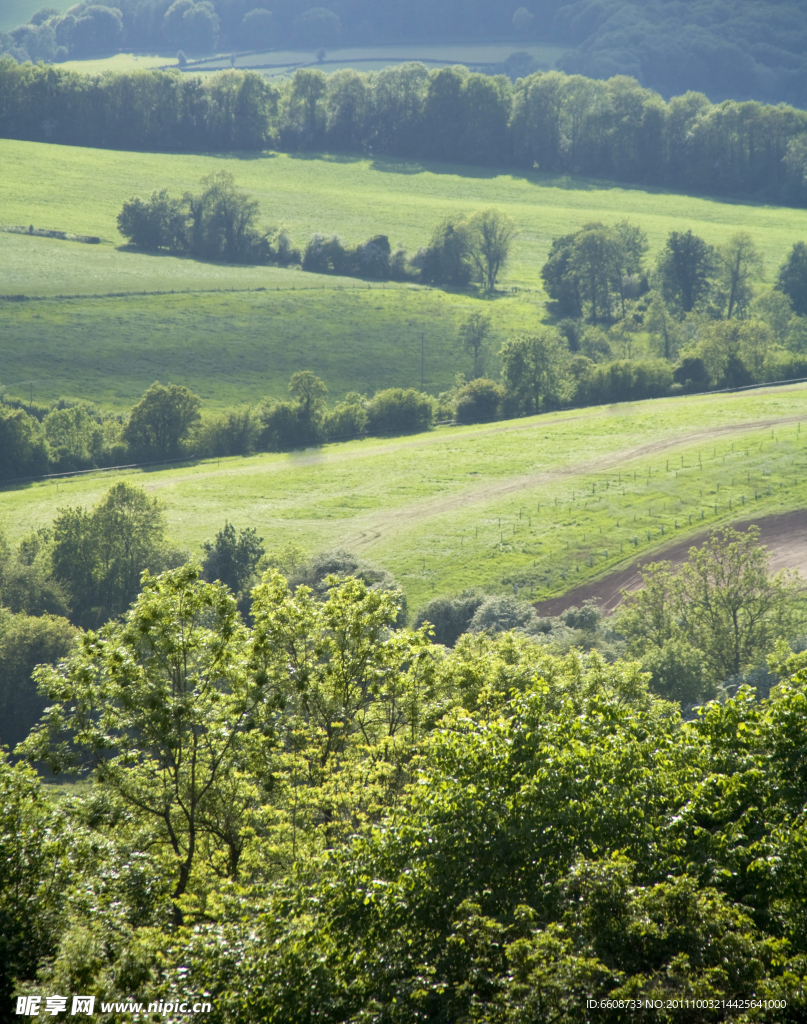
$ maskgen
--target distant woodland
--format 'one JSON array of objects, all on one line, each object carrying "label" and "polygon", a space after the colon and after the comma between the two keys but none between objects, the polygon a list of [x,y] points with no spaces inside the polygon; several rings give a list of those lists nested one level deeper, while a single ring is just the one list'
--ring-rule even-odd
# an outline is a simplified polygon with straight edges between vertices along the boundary
[{"label": "distant woodland", "polygon": [[0,50],[20,61],[76,59],[124,50],[186,51],[190,55],[295,46],[313,51],[341,44],[381,44],[389,42],[512,39],[515,44],[541,42],[570,47],[560,63],[561,70],[599,79],[626,74],[667,97],[693,90],[704,92],[712,101],[753,99],[807,106],[807,71],[803,60],[807,38],[807,10],[803,3],[750,0],[697,0],[685,4],[658,0],[575,0],[528,0],[522,7],[517,0],[444,0],[440,4],[417,0],[402,5],[387,0],[266,0],[109,0],[108,5],[83,2],[69,8],[43,7],[29,22],[0,37]]},{"label": "distant woodland", "polygon": [[690,92],[667,101],[626,76],[600,81],[560,72],[535,73],[513,83],[505,76],[489,76],[454,67],[431,71],[416,61],[366,75],[347,68],[328,76],[316,68],[299,68],[291,78],[274,85],[255,72],[231,70],[203,78],[176,72],[147,71],[87,76],[53,66],[24,64],[0,58],[0,137],[89,146],[166,151],[223,151],[264,149],[358,152],[574,174],[718,195],[747,195],[801,206],[807,199],[807,113],[788,106],[728,101],[714,105],[701,93]]}]

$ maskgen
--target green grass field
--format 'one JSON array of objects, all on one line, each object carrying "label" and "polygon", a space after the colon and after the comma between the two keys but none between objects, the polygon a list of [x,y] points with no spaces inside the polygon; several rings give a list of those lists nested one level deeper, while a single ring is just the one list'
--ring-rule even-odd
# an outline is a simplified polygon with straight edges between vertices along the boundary
[{"label": "green grass field", "polygon": [[165,52],[161,54],[130,53],[118,53],[111,56],[92,59],[78,60],[71,60],[60,62],[59,67],[88,74],[96,74],[106,71],[112,71],[116,72],[141,70],[153,68],[164,68],[176,66],[177,62],[175,53]]},{"label": "green grass field", "polygon": [[[2,140],[0,144],[0,216],[5,224],[26,224],[100,236],[107,241],[97,246],[0,232],[0,295],[85,296],[89,298],[30,303],[0,302],[0,379],[7,383],[35,379],[39,401],[66,395],[126,405],[156,378],[194,385],[215,406],[284,391],[289,372],[305,366],[323,375],[336,397],[348,390],[419,383],[419,365],[412,365],[412,351],[422,329],[430,336],[425,386],[436,393],[469,366],[452,348],[458,322],[483,300],[425,289],[375,286],[270,268],[229,266],[125,251],[115,220],[124,198],[165,186],[175,195],[196,187],[201,175],[226,167],[241,186],[259,198],[266,223],[286,226],[299,245],[318,229],[356,243],[381,230],[413,251],[426,242],[435,224],[448,213],[461,214],[496,204],[518,222],[520,234],[502,284],[511,293],[491,303],[497,338],[534,325],[544,316],[540,271],[553,237],[593,220],[612,222],[626,217],[645,227],[655,253],[671,229],[691,228],[714,244],[741,228],[751,232],[765,257],[769,282],[793,241],[807,237],[807,211],[719,201],[585,180],[395,160],[258,154],[220,156],[131,153]],[[125,345],[126,382],[122,380],[118,340]],[[91,298],[129,292],[133,298]],[[231,296],[197,294],[233,289]],[[173,290],[189,295],[142,295]]]},{"label": "green grass field", "polygon": [[[340,47],[328,50],[322,70],[329,73],[341,68],[353,68],[364,71],[374,71],[405,61],[423,61],[470,65],[500,63],[514,52],[528,52],[541,68],[553,68],[561,55],[568,51],[566,47],[512,40],[508,42],[480,43],[401,43],[373,46]],[[176,66],[176,54],[121,54],[103,58],[65,61],[59,66],[91,74],[109,70],[118,71],[149,67]],[[266,70],[267,76],[287,74],[286,68],[315,62],[312,49],[276,49],[263,52],[236,55],[235,66],[241,68],[269,64],[282,66],[275,70]],[[201,59],[199,63],[192,59],[188,69],[192,73],[207,72],[232,66],[230,53]],[[30,13],[23,2],[20,7],[25,9],[24,18]],[[17,19],[9,27],[20,24]]]},{"label": "green grass field", "polygon": [[[254,403],[264,396],[287,397],[287,381],[296,370],[311,369],[326,381],[333,400],[352,390],[371,393],[386,386],[421,387],[421,345],[423,341],[423,388],[433,394],[449,389],[457,372],[471,373],[473,360],[457,346],[458,325],[477,307],[492,308],[494,347],[513,331],[528,329],[539,321],[539,309],[509,296],[488,304],[466,296],[410,287],[366,285],[288,271],[275,271],[265,291],[112,297],[99,299],[49,300],[0,304],[2,381],[12,393],[30,395],[30,389],[19,382],[34,380],[33,397],[40,402],[52,401],[61,395],[90,398],[109,407],[127,411],[154,380],[182,382],[198,393],[209,407]],[[490,358],[490,373],[498,373],[496,356]]]},{"label": "green grass field", "polygon": [[[342,68],[354,68],[361,71],[375,71],[399,63],[410,61],[423,61],[470,65],[500,63],[514,52],[528,52],[541,68],[555,68],[558,58],[569,49],[561,46],[534,44],[512,40],[508,42],[482,43],[400,43],[367,47],[341,47],[327,50],[325,62],[317,64],[326,74]],[[262,53],[236,56],[235,67],[252,67],[267,64],[291,66],[314,61],[311,50],[272,50]],[[224,55],[218,60],[206,60],[199,70],[231,67],[230,55]],[[266,71],[267,76],[287,74],[282,68]],[[75,66],[80,70],[80,61]]]},{"label": "green grass field", "polygon": [[[240,527],[255,526],[271,551],[293,541],[311,552],[340,545],[386,565],[404,585],[412,609],[434,595],[478,584],[493,592],[510,592],[513,581],[535,600],[554,595],[669,541],[717,524],[806,505],[807,427],[801,429],[807,386],[793,386],[743,394],[657,400],[466,428],[443,428],[411,438],[370,439],[284,455],[266,455],[124,474],[164,501],[173,538],[195,551],[228,520]],[[0,522],[11,540],[50,521],[59,505],[92,505],[121,474],[113,472],[38,484],[0,492]]]}]

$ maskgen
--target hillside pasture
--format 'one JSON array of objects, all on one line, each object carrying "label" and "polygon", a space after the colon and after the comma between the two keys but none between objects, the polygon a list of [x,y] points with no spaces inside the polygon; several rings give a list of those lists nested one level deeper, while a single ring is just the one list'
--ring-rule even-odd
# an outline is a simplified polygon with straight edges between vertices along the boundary
[{"label": "hillside pasture", "polygon": [[[765,260],[770,281],[792,243],[807,236],[807,211],[706,198],[541,173],[504,173],[494,169],[349,155],[254,153],[232,155],[135,153],[0,140],[0,160],[4,169],[0,195],[3,222],[97,235],[118,247],[125,241],[117,231],[116,218],[124,199],[164,187],[175,196],[197,188],[201,176],[220,170],[231,170],[238,185],[259,200],[265,223],[285,227],[299,246],[315,232],[336,234],[352,244],[382,232],[412,252],[425,243],[439,220],[495,205],[514,218],[520,232],[501,285],[541,289],[540,272],[553,238],[597,219],[609,224],[627,218],[647,231],[653,259],[671,230],[691,229],[717,245],[742,228],[753,235]],[[49,276],[54,248],[45,246],[39,265],[30,266],[30,288]],[[160,272],[170,288],[174,272],[167,266]],[[24,279],[19,279],[17,289],[27,293]]]},{"label": "hillside pasture", "polygon": [[[333,401],[351,390],[371,393],[386,387],[418,387],[435,394],[449,389],[457,372],[472,373],[472,358],[458,348],[457,336],[460,323],[477,308],[492,309],[494,351],[509,334],[536,325],[541,311],[513,296],[490,303],[471,297],[415,287],[373,284],[268,268],[256,269],[248,277],[254,289],[183,292],[0,303],[2,382],[15,394],[31,393],[21,382],[34,380],[34,399],[43,403],[62,396],[87,399],[125,412],[155,379],[186,384],[200,395],[208,408],[258,402],[263,396],[287,397],[287,381],[297,370],[310,369],[325,380]],[[147,276],[142,284],[157,291],[162,282]],[[146,270],[149,258],[136,255],[132,262]],[[495,356],[490,356],[490,373],[499,372]],[[224,287],[214,273],[209,288]]]},{"label": "hillside pasture", "polygon": [[[447,388],[458,371],[469,373],[470,363],[453,349],[458,323],[484,301],[494,320],[493,347],[514,331],[530,329],[545,317],[540,271],[553,238],[597,219],[610,224],[627,217],[648,231],[652,260],[670,230],[691,228],[716,245],[741,228],[751,232],[765,258],[768,283],[793,242],[807,236],[807,211],[727,202],[540,174],[504,174],[483,169],[383,159],[265,153],[230,155],[129,153],[0,140],[2,221],[102,237],[102,244],[94,245],[0,232],[0,296],[53,297],[54,303],[0,302],[0,355],[3,383],[35,379],[39,401],[66,395],[123,406],[157,378],[195,386],[213,405],[250,402],[265,394],[282,395],[291,369],[310,368],[325,378],[335,398],[347,391],[420,384],[418,337],[425,330],[428,338],[425,386],[434,393]],[[355,243],[382,231],[414,253],[445,215],[460,216],[494,204],[514,217],[520,232],[495,302],[408,285],[378,284],[264,267],[227,265],[132,251],[117,231],[116,218],[124,199],[164,187],[175,196],[196,188],[201,177],[222,168],[232,172],[238,184],[259,200],[265,223],[286,227],[299,246],[317,230]],[[131,376],[121,384],[118,339]],[[235,343],[244,357],[234,364],[226,354]],[[230,292],[225,298],[193,294]]]},{"label": "hillside pasture", "polygon": [[0,523],[11,540],[50,522],[59,506],[91,505],[122,475],[164,501],[173,538],[194,552],[228,520],[240,527],[254,526],[270,551],[293,541],[311,552],[342,546],[386,565],[402,582],[412,609],[433,596],[477,584],[492,592],[512,593],[514,583],[522,596],[542,601],[609,572],[674,541],[697,536],[712,526],[807,507],[807,423],[804,385],[739,394],[669,399],[575,411],[475,427],[443,428],[415,437],[363,440],[285,454],[273,454],[140,471],[108,472],[8,489],[0,493]]}]

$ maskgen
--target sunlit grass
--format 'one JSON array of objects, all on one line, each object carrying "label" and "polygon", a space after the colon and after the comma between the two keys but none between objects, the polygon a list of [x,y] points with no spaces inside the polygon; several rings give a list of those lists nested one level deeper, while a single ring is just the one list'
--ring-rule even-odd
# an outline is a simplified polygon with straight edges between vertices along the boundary
[{"label": "sunlit grass", "polygon": [[[124,474],[164,501],[172,535],[194,552],[228,520],[241,527],[254,525],[270,550],[293,541],[310,551],[342,546],[383,563],[401,580],[413,608],[432,596],[474,585],[512,594],[512,584],[535,600],[560,593],[627,560],[718,523],[754,518],[777,510],[804,507],[807,496],[807,427],[800,426],[807,389],[800,386],[741,395],[668,399],[565,413],[476,427],[445,428],[411,438],[369,439],[284,455],[263,455]],[[0,520],[11,539],[50,522],[58,506],[94,503],[121,473],[109,473],[3,491],[0,497]]]}]

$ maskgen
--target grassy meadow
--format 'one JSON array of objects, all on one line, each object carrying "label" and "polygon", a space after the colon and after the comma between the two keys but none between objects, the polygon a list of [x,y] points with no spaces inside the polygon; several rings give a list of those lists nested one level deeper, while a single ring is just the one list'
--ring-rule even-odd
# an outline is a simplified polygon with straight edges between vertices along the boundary
[{"label": "grassy meadow", "polygon": [[[397,286],[375,286],[280,270],[269,279],[284,281],[263,291],[204,292],[9,303],[0,304],[2,380],[14,393],[31,394],[20,382],[34,380],[33,397],[41,403],[66,395],[86,398],[126,412],[155,379],[185,384],[201,396],[208,408],[257,402],[264,396],[287,397],[287,383],[294,371],[310,369],[327,382],[331,401],[352,390],[372,393],[387,386],[421,387],[421,343],[423,347],[423,388],[434,395],[449,388],[457,372],[471,373],[473,360],[456,344],[459,325],[480,303],[471,297]],[[540,310],[511,296],[492,304],[495,329],[494,347],[514,330],[527,330],[538,322]],[[492,374],[498,372],[495,358],[490,359]]]},{"label": "grassy meadow", "polygon": [[[374,71],[406,61],[422,61],[469,65],[501,63],[513,52],[528,52],[541,68],[554,68],[558,59],[568,48],[560,46],[512,40],[508,42],[423,43],[419,42],[369,46],[345,46],[329,49],[324,62],[316,64],[327,74],[342,68],[353,68],[364,71]],[[60,66],[76,71],[94,74],[109,70],[118,71],[152,67],[171,67],[177,64],[175,53],[155,54],[120,53],[104,58],[64,61]],[[301,64],[313,64],[315,59],[312,49],[291,49],[287,48],[237,54],[233,65],[238,68],[249,68],[262,65],[278,65],[264,71],[267,77],[288,75],[288,69]],[[213,71],[233,66],[230,52],[199,59],[191,59],[187,71],[194,73]],[[26,10],[23,18],[29,14],[24,2],[19,5]],[[9,28],[20,22],[14,21]]]},{"label": "grassy meadow", "polygon": [[[252,401],[263,394],[282,395],[290,372],[308,367],[327,379],[334,398],[352,389],[420,385],[419,336],[427,331],[426,388],[436,394],[470,365],[455,348],[456,327],[469,312],[483,307],[494,316],[495,342],[515,331],[530,328],[544,316],[540,271],[553,237],[597,219],[610,224],[627,216],[647,230],[654,255],[670,230],[691,228],[716,245],[741,228],[751,232],[765,258],[769,283],[792,242],[807,237],[807,211],[728,202],[586,180],[387,159],[259,153],[238,155],[133,153],[1,140],[0,221],[101,236],[103,244],[93,245],[0,232],[0,295],[29,296],[49,301],[0,303],[0,379],[7,384],[33,379],[40,402],[63,395],[128,406],[155,378],[194,386],[213,405]],[[415,252],[442,217],[496,205],[516,219],[520,233],[502,283],[503,294],[492,301],[412,286],[376,285],[273,268],[224,265],[128,251],[115,225],[123,199],[164,187],[176,196],[197,186],[200,176],[221,169],[231,170],[238,184],[259,199],[265,223],[285,226],[299,245],[315,231],[336,233],[352,244],[382,231]]]},{"label": "grassy meadow", "polygon": [[176,54],[168,52],[161,54],[127,53],[120,52],[110,56],[77,60],[68,60],[59,63],[59,67],[87,74],[99,74],[106,71],[124,72],[156,68],[164,69],[177,66]]},{"label": "grassy meadow", "polygon": [[[506,42],[426,43],[399,43],[384,45],[328,48],[325,60],[317,64],[326,74],[342,68],[354,68],[361,71],[376,71],[392,65],[409,61],[439,62],[445,65],[458,64],[471,65],[501,63],[513,52],[527,52],[542,69],[554,68],[560,56],[567,51],[566,47],[512,40]],[[311,50],[287,49],[245,54],[235,57],[235,67],[249,68],[264,64],[292,66],[314,62]],[[215,60],[206,59],[198,70],[231,67],[231,59],[228,53]],[[267,77],[288,73],[280,67],[264,71]],[[81,62],[76,62],[76,69],[80,70]]]},{"label": "grassy meadow", "polygon": [[340,546],[383,563],[400,579],[413,610],[432,596],[477,584],[493,592],[512,592],[513,582],[534,599],[546,598],[610,570],[626,560],[713,525],[804,506],[807,493],[806,385],[741,394],[667,399],[563,413],[474,427],[444,428],[413,437],[357,441],[287,454],[270,454],[143,471],[99,473],[0,491],[0,524],[11,541],[50,522],[57,507],[93,504],[122,475],[163,500],[174,539],[194,552],[228,520],[240,527],[255,526],[271,551],[293,542],[310,552]]}]

